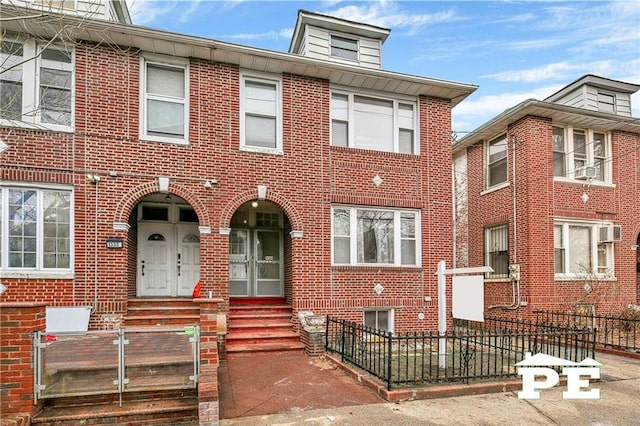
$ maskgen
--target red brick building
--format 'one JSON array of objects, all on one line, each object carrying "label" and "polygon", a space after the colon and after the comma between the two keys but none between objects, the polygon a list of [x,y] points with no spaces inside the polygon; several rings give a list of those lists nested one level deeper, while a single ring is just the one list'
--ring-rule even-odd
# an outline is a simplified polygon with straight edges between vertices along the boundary
[{"label": "red brick building", "polygon": [[509,315],[530,316],[534,310],[584,310],[601,314],[617,312],[638,301],[640,225],[640,199],[638,174],[640,170],[640,123],[631,114],[631,95],[640,89],[640,85],[611,80],[587,74],[543,101],[527,100],[506,111],[454,143],[454,179],[456,191],[455,256],[458,266],[490,265],[496,271],[485,278],[485,302],[487,310],[494,313],[512,311]]},{"label": "red brick building", "polygon": [[[91,306],[91,329],[120,323],[132,298],[191,298],[195,283],[201,282],[203,296],[221,296],[227,310],[231,301],[252,298],[283,298],[297,311],[331,314],[391,330],[435,330],[437,313],[436,264],[440,259],[452,264],[451,109],[475,90],[475,86],[382,70],[382,46],[390,30],[300,11],[289,53],[282,53],[134,26],[73,17],[14,19],[3,22],[2,62],[16,66],[3,75],[1,138],[0,278],[6,287],[2,302],[44,302],[52,306]],[[20,16],[28,11],[7,7],[3,14]],[[64,36],[48,42],[64,26]]]}]

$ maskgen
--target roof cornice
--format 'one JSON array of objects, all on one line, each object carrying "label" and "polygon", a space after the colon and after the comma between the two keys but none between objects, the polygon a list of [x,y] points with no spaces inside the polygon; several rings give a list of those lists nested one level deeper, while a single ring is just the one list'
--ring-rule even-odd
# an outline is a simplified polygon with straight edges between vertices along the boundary
[{"label": "roof cornice", "polygon": [[275,73],[289,73],[327,80],[334,84],[360,89],[383,91],[388,93],[411,96],[428,96],[449,99],[453,108],[477,89],[476,85],[429,78],[382,70],[368,69],[346,64],[338,64],[302,56],[246,46],[199,37],[153,29],[146,27],[51,13],[38,15],[30,18],[19,19],[26,16],[33,16],[33,10],[17,7],[3,8],[4,28],[15,33],[26,33],[46,38],[52,38],[58,35],[59,30],[64,27],[66,36],[73,39],[126,48],[134,48],[145,52],[191,58],[196,58],[209,61],[233,64],[242,68]]},{"label": "roof cornice", "polygon": [[508,109],[455,142],[453,146],[453,153],[458,152],[477,143],[490,139],[497,135],[506,131],[510,125],[527,116],[534,116],[550,118],[557,123],[584,128],[591,128],[606,131],[623,131],[640,134],[640,118],[626,117],[608,113],[588,110],[550,102],[533,99],[528,99],[513,107]]}]

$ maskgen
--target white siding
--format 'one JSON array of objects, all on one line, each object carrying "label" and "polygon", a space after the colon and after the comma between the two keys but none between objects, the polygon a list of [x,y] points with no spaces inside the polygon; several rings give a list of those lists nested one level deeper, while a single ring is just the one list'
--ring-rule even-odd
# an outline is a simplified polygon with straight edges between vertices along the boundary
[{"label": "white siding", "polygon": [[335,62],[339,62],[347,64],[356,64],[363,67],[377,69],[381,69],[381,43],[377,40],[363,38],[352,35],[340,33],[334,34],[339,36],[358,40],[359,50],[359,61],[357,62],[330,56],[330,37],[332,33],[324,29],[307,26],[298,53],[302,56]]},{"label": "white siding", "polygon": [[631,117],[631,101],[629,93],[624,93],[600,89],[594,86],[584,85],[569,93],[556,101],[555,103],[561,104],[573,107],[586,109],[592,111],[598,111],[598,92],[615,95],[615,113],[622,116]]}]

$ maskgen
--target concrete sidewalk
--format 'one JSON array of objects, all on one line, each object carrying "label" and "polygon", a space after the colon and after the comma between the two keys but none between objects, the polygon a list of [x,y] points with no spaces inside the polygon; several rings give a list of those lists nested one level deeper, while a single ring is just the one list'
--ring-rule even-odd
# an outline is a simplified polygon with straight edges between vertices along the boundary
[{"label": "concrete sidewalk", "polygon": [[463,396],[396,403],[383,403],[329,407],[302,411],[304,407],[296,407],[276,414],[228,419],[221,418],[220,424],[224,426],[237,425],[388,425],[510,425],[518,424],[537,425],[640,425],[640,360],[601,353],[597,353],[596,359],[601,363],[601,380],[592,383],[590,388],[599,388],[601,396],[599,400],[562,400],[562,392],[565,386],[542,390],[540,400],[518,400],[517,390],[491,394]]}]

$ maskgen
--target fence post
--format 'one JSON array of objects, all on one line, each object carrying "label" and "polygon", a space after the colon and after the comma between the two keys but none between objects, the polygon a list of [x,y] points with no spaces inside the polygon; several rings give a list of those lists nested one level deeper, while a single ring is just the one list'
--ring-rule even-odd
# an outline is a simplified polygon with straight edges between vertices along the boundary
[{"label": "fence post", "polygon": [[393,346],[392,339],[392,333],[387,333],[386,336],[388,344],[387,368],[387,389],[391,391],[392,377],[392,350]]}]

